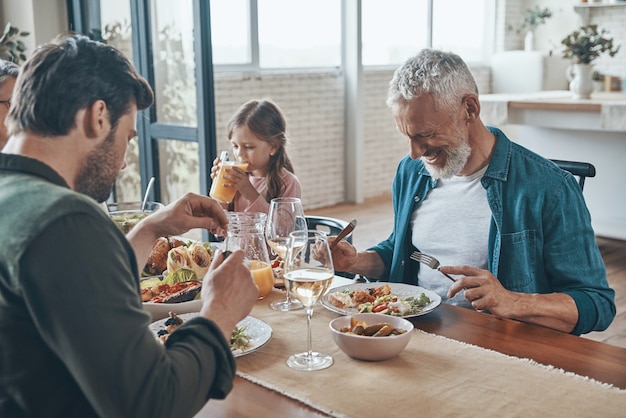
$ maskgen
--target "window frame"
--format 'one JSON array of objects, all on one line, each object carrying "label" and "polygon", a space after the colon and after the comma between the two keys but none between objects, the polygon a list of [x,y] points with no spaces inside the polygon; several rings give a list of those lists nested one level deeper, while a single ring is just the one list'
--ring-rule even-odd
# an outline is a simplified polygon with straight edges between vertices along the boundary
[{"label": "window frame", "polygon": [[[210,183],[210,170],[213,161],[217,156],[215,112],[210,110],[215,108],[210,23],[210,3],[205,0],[191,0],[194,18],[194,44],[197,111],[197,123],[196,127],[157,122],[156,106],[152,106],[138,113],[137,124],[141,186],[144,191],[151,177],[155,177],[155,186],[151,190],[149,199],[161,202],[161,186],[158,174],[159,168],[158,141],[169,140],[198,142],[198,153],[200,193],[208,194]],[[131,15],[133,60],[137,70],[155,89],[155,77],[152,64],[153,48],[151,37],[151,0],[129,0]],[[79,33],[88,34],[92,27],[99,27],[100,0],[68,0],[67,6],[70,29]]]}]

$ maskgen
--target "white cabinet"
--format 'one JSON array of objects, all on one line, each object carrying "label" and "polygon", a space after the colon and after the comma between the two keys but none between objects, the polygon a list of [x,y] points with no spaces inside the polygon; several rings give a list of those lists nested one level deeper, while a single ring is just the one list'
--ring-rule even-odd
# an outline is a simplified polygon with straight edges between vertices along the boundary
[{"label": "white cabinet", "polygon": [[506,51],[494,54],[491,61],[492,81],[492,93],[531,93],[550,90],[565,90],[569,87],[566,77],[566,71],[569,61],[557,56],[551,56],[547,53],[542,51],[517,51]]}]

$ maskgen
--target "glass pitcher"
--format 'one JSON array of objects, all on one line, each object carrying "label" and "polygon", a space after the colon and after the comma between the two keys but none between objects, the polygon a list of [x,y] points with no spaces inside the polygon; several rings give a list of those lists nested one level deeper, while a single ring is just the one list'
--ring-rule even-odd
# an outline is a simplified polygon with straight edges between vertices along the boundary
[{"label": "glass pitcher", "polygon": [[224,242],[225,250],[232,251],[241,249],[244,253],[246,262],[247,262],[259,291],[259,299],[262,299],[272,291],[274,283],[274,277],[270,262],[264,231],[267,215],[263,213],[227,212],[229,222],[227,231],[227,235]]}]

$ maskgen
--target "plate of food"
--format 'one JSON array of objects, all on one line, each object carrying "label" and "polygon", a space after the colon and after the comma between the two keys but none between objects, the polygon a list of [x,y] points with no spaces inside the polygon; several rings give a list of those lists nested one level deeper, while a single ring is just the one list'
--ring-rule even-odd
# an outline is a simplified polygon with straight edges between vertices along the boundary
[{"label": "plate of food", "polygon": [[200,293],[202,284],[202,279],[208,270],[215,250],[210,243],[205,243],[185,240],[177,237],[161,237],[155,243],[143,272],[144,277],[140,278],[140,289],[144,310],[150,312],[154,320],[166,317],[170,311],[179,314],[199,311],[201,307]]},{"label": "plate of food", "polygon": [[[248,316],[238,323],[231,337],[230,346],[234,357],[238,357],[249,354],[261,348],[271,340],[272,334],[272,329],[268,324],[263,321],[251,316]],[[171,333],[175,332],[176,329],[186,321],[198,316],[200,312],[193,312],[178,315],[173,313],[167,318],[153,322],[149,327],[157,339],[164,343]]]},{"label": "plate of food", "polygon": [[441,302],[441,297],[432,291],[421,287],[403,283],[355,283],[330,289],[321,299],[321,305],[332,311],[344,315],[367,312],[378,313],[407,318],[427,314],[437,307]]}]

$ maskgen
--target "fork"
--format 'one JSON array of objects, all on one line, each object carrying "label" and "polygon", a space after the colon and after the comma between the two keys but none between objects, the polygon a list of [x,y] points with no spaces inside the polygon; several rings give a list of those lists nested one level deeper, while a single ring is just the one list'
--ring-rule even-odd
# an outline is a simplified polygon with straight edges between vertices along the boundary
[{"label": "fork", "polygon": [[426,265],[432,269],[437,270],[454,282],[456,281],[456,279],[445,273],[439,270],[440,264],[438,260],[432,256],[422,253],[418,251],[414,251],[410,256],[410,259],[422,263]]}]

